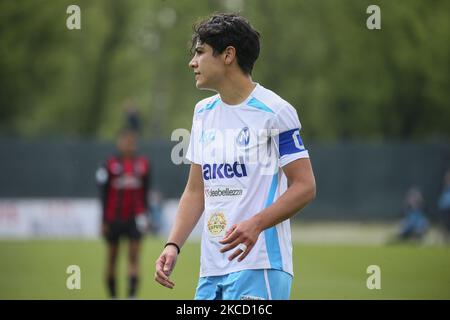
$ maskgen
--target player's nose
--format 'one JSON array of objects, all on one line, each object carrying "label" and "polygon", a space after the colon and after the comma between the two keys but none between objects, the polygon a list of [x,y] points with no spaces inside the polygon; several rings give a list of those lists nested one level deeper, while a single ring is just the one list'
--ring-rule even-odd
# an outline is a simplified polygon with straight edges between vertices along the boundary
[{"label": "player's nose", "polygon": [[194,59],[196,58],[192,58],[190,62],[189,63],[189,67],[193,69],[199,66],[198,65],[198,64],[196,60]]}]

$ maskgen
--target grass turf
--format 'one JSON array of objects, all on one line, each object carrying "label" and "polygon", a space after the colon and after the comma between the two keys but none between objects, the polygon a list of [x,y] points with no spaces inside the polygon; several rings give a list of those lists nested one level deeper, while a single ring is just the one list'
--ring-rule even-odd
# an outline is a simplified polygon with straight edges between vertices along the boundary
[{"label": "grass turf", "polygon": [[[294,244],[294,269],[295,275],[290,299],[450,299],[450,248],[442,247],[418,247],[409,245],[401,245],[378,247],[372,246],[316,245]],[[104,260],[106,256],[105,247],[102,241],[35,240],[31,241],[0,241],[0,299],[107,299],[103,279]],[[154,263],[164,243],[163,239],[148,237],[143,244],[141,260],[141,284],[139,294],[139,299],[193,299],[199,271],[199,242],[189,242],[184,246],[172,277],[176,284],[173,290],[163,288],[153,280]],[[126,277],[126,243],[122,243],[118,272],[118,290],[121,298],[125,298],[127,282]],[[81,269],[81,290],[70,290],[66,288],[66,279],[70,276],[66,272],[68,265],[78,265]],[[369,276],[366,272],[368,265],[378,265],[381,269],[381,290],[369,290],[366,286],[366,281]]]}]

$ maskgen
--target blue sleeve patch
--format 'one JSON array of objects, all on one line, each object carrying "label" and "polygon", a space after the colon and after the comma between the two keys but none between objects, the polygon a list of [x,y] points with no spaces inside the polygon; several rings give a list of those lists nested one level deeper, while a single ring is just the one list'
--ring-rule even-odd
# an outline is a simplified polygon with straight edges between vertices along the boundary
[{"label": "blue sleeve patch", "polygon": [[298,128],[283,132],[279,135],[279,149],[280,157],[290,154],[301,152],[306,150],[303,144],[302,140],[300,136],[300,130],[301,129]]}]

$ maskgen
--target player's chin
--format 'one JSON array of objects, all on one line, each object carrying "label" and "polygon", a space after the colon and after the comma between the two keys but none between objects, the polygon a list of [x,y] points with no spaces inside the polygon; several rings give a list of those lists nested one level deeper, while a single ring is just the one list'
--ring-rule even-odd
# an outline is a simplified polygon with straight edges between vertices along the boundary
[{"label": "player's chin", "polygon": [[197,82],[196,85],[197,89],[209,91],[213,91],[217,92],[218,91],[211,86],[204,83],[198,84]]},{"label": "player's chin", "polygon": [[204,84],[199,80],[197,80],[196,83],[196,88],[199,89],[204,89]]},{"label": "player's chin", "polygon": [[201,77],[198,77],[196,80],[196,88],[199,89],[206,90],[204,89],[209,90],[210,86],[208,82],[205,78]]}]

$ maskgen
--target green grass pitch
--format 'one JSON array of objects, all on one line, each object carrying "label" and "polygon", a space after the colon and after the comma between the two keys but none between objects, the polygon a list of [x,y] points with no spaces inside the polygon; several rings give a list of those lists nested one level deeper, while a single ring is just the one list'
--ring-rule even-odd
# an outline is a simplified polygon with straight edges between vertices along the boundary
[{"label": "green grass pitch", "polygon": [[[450,247],[420,247],[401,245],[380,247],[369,246],[314,245],[294,244],[294,269],[295,275],[290,299],[450,299]],[[103,241],[36,240],[32,241],[0,241],[0,299],[107,299],[103,280],[105,248]],[[193,299],[199,271],[199,242],[188,242],[183,249],[172,277],[176,284],[173,290],[163,288],[153,280],[154,263],[164,243],[164,239],[148,237],[142,246],[140,299]],[[123,243],[118,271],[118,288],[121,298],[125,298],[126,286],[126,243]],[[69,265],[78,265],[81,269],[81,290],[70,290],[66,288],[66,280],[69,275],[65,271]],[[381,289],[369,290],[366,286],[367,279],[370,275],[366,273],[368,265],[378,265],[381,269]]]}]

